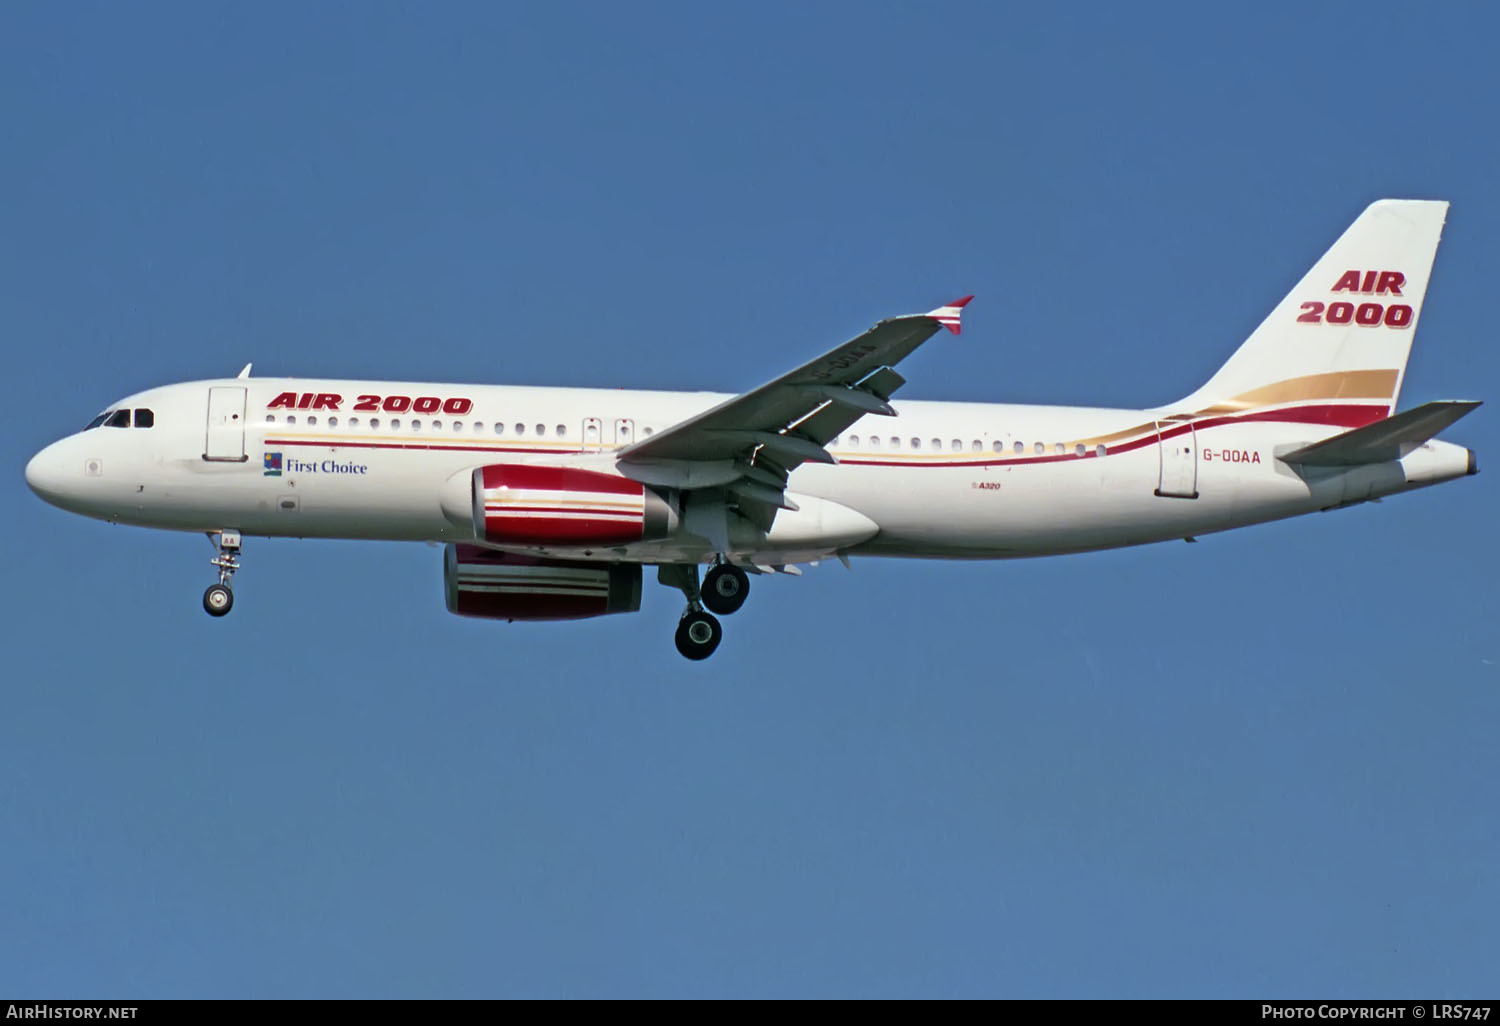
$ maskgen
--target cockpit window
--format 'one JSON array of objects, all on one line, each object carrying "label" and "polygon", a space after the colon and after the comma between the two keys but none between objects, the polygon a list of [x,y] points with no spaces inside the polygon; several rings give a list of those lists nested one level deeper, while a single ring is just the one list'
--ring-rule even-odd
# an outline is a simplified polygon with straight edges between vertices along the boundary
[{"label": "cockpit window", "polygon": [[151,409],[145,408],[139,408],[134,411],[134,426],[137,428],[150,428],[154,426],[154,413]]},{"label": "cockpit window", "polygon": [[98,427],[110,416],[113,411],[105,411],[94,418],[87,424],[84,430],[90,430]]},{"label": "cockpit window", "polygon": [[104,423],[104,426],[125,428],[130,426],[131,415],[129,409],[120,409],[112,413]]}]

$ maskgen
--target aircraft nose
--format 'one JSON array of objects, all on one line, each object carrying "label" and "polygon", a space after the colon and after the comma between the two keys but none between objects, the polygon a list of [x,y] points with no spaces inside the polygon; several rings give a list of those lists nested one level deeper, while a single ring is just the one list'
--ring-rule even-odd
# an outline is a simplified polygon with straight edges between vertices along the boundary
[{"label": "aircraft nose", "polygon": [[57,444],[55,443],[39,451],[28,463],[25,470],[25,476],[28,486],[42,499],[55,505],[59,504],[65,490],[67,477]]}]

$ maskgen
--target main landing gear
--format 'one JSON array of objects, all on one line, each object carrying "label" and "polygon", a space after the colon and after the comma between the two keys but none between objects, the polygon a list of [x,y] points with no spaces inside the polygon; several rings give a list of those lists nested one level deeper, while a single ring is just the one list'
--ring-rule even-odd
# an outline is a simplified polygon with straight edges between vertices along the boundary
[{"label": "main landing gear", "polygon": [[749,579],[745,571],[732,563],[718,562],[707,571],[704,578],[702,593],[702,603],[715,613],[727,616],[738,610],[748,597]]},{"label": "main landing gear", "polygon": [[687,606],[680,619],[675,635],[675,642],[679,652],[688,659],[696,661],[708,658],[719,647],[723,634],[721,623],[704,606],[716,613],[727,615],[739,609],[748,595],[749,577],[741,568],[720,559],[707,571],[701,591],[699,585],[699,570],[697,564],[663,564],[658,567],[658,578],[662,584],[679,588],[687,599]]},{"label": "main landing gear", "polygon": [[219,568],[219,581],[206,590],[203,597],[203,605],[206,612],[215,617],[223,617],[233,608],[234,596],[229,583],[233,575],[240,567],[238,557],[241,546],[241,532],[230,530],[222,530],[208,535],[216,551],[216,556],[210,563]]}]

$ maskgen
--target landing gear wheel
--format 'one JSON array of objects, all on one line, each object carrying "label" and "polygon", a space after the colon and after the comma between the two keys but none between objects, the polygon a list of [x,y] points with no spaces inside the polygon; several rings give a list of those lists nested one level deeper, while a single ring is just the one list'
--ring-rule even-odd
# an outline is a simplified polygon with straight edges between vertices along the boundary
[{"label": "landing gear wheel", "polygon": [[240,567],[238,559],[242,541],[240,531],[231,529],[224,529],[216,532],[208,532],[208,537],[215,550],[215,558],[209,562],[219,570],[218,583],[209,587],[203,595],[203,606],[207,613],[215,617],[222,617],[232,609],[234,598],[229,583],[235,573]]},{"label": "landing gear wheel", "polygon": [[679,652],[688,659],[695,661],[705,659],[715,651],[722,639],[722,628],[717,619],[711,615],[700,610],[689,610],[682,618],[676,632],[675,641]]},{"label": "landing gear wheel", "polygon": [[232,590],[226,584],[213,584],[205,592],[203,598],[204,609],[212,616],[221,617],[225,615],[232,609],[234,599]]},{"label": "landing gear wheel", "polygon": [[726,615],[732,614],[742,606],[748,597],[749,579],[745,571],[732,563],[722,562],[714,565],[706,572],[701,593],[702,603],[715,613]]}]

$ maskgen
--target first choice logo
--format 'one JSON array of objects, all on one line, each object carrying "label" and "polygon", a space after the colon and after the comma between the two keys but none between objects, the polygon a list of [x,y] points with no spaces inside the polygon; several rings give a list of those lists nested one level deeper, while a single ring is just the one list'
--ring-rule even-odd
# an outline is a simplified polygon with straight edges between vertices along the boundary
[{"label": "first choice logo", "polygon": [[288,473],[341,475],[352,476],[362,476],[368,473],[367,465],[328,459],[317,462],[309,462],[286,456],[280,452],[265,452],[263,458],[263,476],[282,476],[283,472]]},{"label": "first choice logo", "polygon": [[367,465],[350,462],[343,462],[333,459],[326,459],[319,462],[307,462],[290,457],[283,459],[284,468],[287,473],[346,475],[364,476],[368,471]]},{"label": "first choice logo", "polygon": [[[1365,327],[1384,326],[1397,329],[1410,327],[1414,319],[1413,307],[1404,303],[1389,304],[1367,302],[1356,305],[1348,301],[1322,302],[1311,301],[1300,304],[1302,312],[1296,319],[1298,323],[1346,325],[1351,323]],[[1341,275],[1330,291],[1334,293],[1346,292],[1367,295],[1403,295],[1401,290],[1406,280],[1403,272],[1387,270],[1363,270],[1351,269]]]}]

